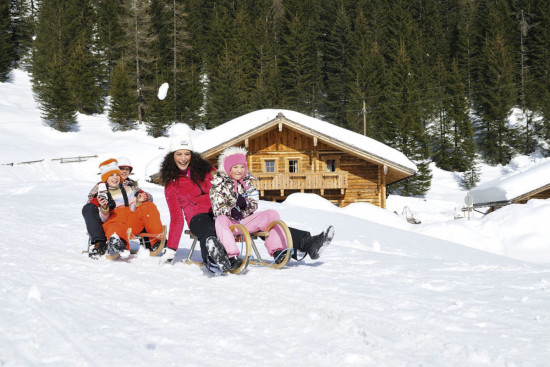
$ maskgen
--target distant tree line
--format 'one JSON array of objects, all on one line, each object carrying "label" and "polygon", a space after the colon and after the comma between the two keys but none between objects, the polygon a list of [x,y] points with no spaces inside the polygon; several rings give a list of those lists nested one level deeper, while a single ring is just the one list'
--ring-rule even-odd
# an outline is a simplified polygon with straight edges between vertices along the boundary
[{"label": "distant tree line", "polygon": [[[27,67],[31,72],[35,95],[41,106],[44,120],[59,131],[74,130],[77,114],[95,114],[107,111],[115,129],[128,130],[143,122],[152,136],[162,136],[174,121],[208,129],[252,111],[264,108],[283,108],[298,111],[369,136],[403,152],[419,167],[419,175],[398,183],[391,189],[404,195],[421,195],[429,189],[431,179],[430,162],[445,170],[460,172],[466,189],[478,183],[478,157],[490,164],[507,164],[515,153],[528,154],[538,151],[549,156],[550,125],[550,0],[131,0],[0,0],[0,80],[6,80],[12,67]],[[164,101],[157,98],[158,87],[166,81],[171,86]],[[519,123],[510,125],[513,110]]]}]

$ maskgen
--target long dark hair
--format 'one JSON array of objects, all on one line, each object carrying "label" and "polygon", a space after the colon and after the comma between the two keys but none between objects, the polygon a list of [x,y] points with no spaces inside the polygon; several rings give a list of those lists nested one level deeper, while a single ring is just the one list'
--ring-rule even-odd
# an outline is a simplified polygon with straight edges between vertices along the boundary
[{"label": "long dark hair", "polygon": [[[213,170],[213,166],[209,163],[198,153],[191,151],[191,158],[189,166],[190,170],[191,178],[197,182],[202,182],[205,178],[207,173]],[[160,174],[160,181],[163,186],[165,186],[173,180],[178,178],[181,174],[181,172],[177,166],[174,159],[174,152],[168,152],[165,156],[161,165]]]}]

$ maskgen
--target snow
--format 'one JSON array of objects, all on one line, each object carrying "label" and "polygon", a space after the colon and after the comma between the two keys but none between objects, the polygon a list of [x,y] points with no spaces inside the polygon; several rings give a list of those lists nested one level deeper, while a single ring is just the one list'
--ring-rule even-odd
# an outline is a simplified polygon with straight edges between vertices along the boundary
[{"label": "snow", "polygon": [[[89,260],[82,252],[88,243],[81,211],[89,190],[97,180],[98,164],[109,157],[129,156],[142,187],[153,194],[164,223],[170,222],[162,187],[144,181],[165,154],[169,139],[148,137],[143,126],[131,132],[113,132],[105,116],[78,116],[79,131],[61,134],[43,125],[33,101],[28,75],[15,70],[9,83],[0,83],[0,213],[5,232],[0,243],[0,366],[219,366],[224,364],[259,366],[547,366],[550,359],[550,244],[546,231],[550,210],[550,200],[533,200],[525,205],[513,204],[485,216],[474,211],[469,219],[462,216],[465,192],[459,188],[457,174],[433,168],[433,186],[424,199],[389,196],[387,210],[360,203],[338,208],[316,194],[293,194],[282,204],[260,201],[260,209],[275,208],[289,225],[317,233],[333,224],[336,238],[318,261],[292,262],[286,269],[274,270],[250,266],[247,274],[210,277],[197,265],[161,266],[143,250],[132,263]],[[530,157],[516,157],[508,167],[482,167],[482,182],[536,165]],[[98,155],[80,163],[61,163],[53,158]],[[186,258],[192,240],[183,237],[176,259]],[[406,205],[422,224],[409,224],[401,213]],[[31,160],[44,160],[34,164],[19,164]],[[194,131],[198,140],[203,132]]]},{"label": "snow", "polygon": [[159,100],[163,100],[166,98],[169,87],[169,84],[165,82],[159,88],[157,96]]},{"label": "snow", "polygon": [[402,153],[397,150],[368,137],[362,135],[318,119],[293,111],[281,109],[262,109],[264,110],[255,111],[234,119],[216,127],[196,139],[194,142],[195,149],[199,152],[204,152],[225,142],[248,132],[276,118],[279,113],[282,113],[287,119],[312,130],[322,134],[328,139],[336,140],[357,148],[371,154],[390,161],[417,172],[417,166],[412,162]]},{"label": "snow", "polygon": [[546,158],[539,163],[525,170],[519,170],[504,176],[499,177],[484,183],[469,191],[468,195],[471,198],[473,206],[499,202],[508,202],[525,194],[541,188],[550,184],[550,159]]}]

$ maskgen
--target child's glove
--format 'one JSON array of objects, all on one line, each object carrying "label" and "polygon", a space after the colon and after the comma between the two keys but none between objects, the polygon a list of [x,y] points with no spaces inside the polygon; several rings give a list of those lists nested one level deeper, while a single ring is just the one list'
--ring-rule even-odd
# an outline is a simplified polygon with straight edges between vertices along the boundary
[{"label": "child's glove", "polygon": [[242,212],[237,208],[232,208],[231,211],[231,217],[237,221],[238,221],[242,220],[243,216]]},{"label": "child's glove", "polygon": [[236,202],[236,206],[237,206],[242,210],[246,209],[247,205],[245,198],[241,195],[239,194],[237,199]]}]

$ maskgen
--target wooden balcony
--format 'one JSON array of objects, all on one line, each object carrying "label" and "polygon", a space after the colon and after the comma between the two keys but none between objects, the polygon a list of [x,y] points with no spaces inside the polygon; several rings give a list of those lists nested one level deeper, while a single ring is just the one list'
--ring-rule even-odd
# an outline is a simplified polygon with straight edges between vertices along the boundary
[{"label": "wooden balcony", "polygon": [[259,180],[254,184],[263,197],[264,191],[271,190],[280,190],[282,196],[284,196],[284,190],[299,190],[303,192],[306,190],[321,190],[321,195],[323,195],[325,189],[339,189],[343,194],[348,185],[348,176],[347,172],[312,172],[308,173],[269,173],[253,174]]}]

